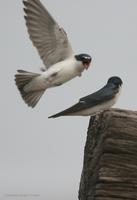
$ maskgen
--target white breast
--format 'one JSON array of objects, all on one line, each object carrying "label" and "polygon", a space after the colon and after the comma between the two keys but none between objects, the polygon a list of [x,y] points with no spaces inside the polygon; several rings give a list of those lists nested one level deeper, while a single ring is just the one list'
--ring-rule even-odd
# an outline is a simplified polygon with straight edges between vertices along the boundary
[{"label": "white breast", "polygon": [[69,59],[68,59],[64,61],[58,63],[54,65],[50,68],[49,69],[48,71],[44,72],[46,77],[50,77],[51,76],[52,78],[52,74],[56,73],[57,71],[57,75],[53,78],[52,79],[52,86],[65,83],[66,82],[77,76],[79,76],[84,69],[84,68],[83,64],[79,61],[75,61],[77,60],[75,58],[71,58]]}]

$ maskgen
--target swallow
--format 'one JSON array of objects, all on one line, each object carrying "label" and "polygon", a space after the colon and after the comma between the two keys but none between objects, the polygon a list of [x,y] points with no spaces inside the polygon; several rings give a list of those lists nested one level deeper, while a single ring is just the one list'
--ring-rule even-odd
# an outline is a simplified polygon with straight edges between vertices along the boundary
[{"label": "swallow", "polygon": [[62,116],[93,116],[111,107],[115,104],[120,93],[121,88],[122,84],[122,80],[118,77],[114,76],[114,77],[109,78],[106,85],[102,88],[96,92],[84,97],[79,100],[79,102],[65,110],[58,113],[49,117],[50,118],[56,118]]},{"label": "swallow", "polygon": [[68,39],[67,35],[64,29],[58,25],[58,24],[48,11],[39,0],[27,0],[23,2],[24,6],[25,18],[27,29],[31,40],[33,44],[36,48],[45,66],[41,71],[41,73],[35,73],[22,70],[18,70],[15,76],[15,81],[18,88],[23,99],[27,105],[31,107],[35,107],[38,102],[46,89],[54,87],[59,86],[77,76],[81,76],[82,72],[86,69],[86,71],[89,67],[92,59],[90,55],[84,53],[80,54],[75,54]]}]

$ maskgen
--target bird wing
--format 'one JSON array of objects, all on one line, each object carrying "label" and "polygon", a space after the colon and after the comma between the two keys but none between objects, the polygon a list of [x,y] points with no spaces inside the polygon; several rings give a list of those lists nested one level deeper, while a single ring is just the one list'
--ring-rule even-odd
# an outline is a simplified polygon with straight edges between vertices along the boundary
[{"label": "bird wing", "polygon": [[70,114],[78,111],[82,109],[80,108],[83,108],[85,105],[82,103],[80,102],[67,109],[56,114],[49,117],[50,118],[55,118],[60,116],[69,115]]},{"label": "bird wing", "polygon": [[65,115],[67,115],[84,110],[85,109],[87,109],[95,106],[99,104],[101,104],[106,101],[108,101],[114,98],[115,96],[119,91],[119,89],[114,85],[112,84],[104,86],[102,89],[101,89],[96,92],[91,94],[91,95],[86,96],[80,99],[78,103],[67,109],[54,115],[49,117],[49,118],[53,118]]},{"label": "bird wing", "polygon": [[83,103],[87,105],[87,107],[90,107],[95,106],[102,103],[106,101],[108,101],[115,97],[115,95],[119,92],[119,88],[118,88],[113,84],[108,84],[101,89],[96,92],[84,97],[79,100],[79,102]]},{"label": "bird wing", "polygon": [[47,10],[42,4],[39,0],[25,0],[27,1],[23,1],[25,7],[24,10],[26,14],[25,18],[28,31],[30,38],[37,49],[41,58],[42,59],[44,63],[46,68],[48,68],[54,64],[67,58],[73,55],[73,51],[71,46],[68,40],[67,35],[63,28],[59,27],[59,26]]}]

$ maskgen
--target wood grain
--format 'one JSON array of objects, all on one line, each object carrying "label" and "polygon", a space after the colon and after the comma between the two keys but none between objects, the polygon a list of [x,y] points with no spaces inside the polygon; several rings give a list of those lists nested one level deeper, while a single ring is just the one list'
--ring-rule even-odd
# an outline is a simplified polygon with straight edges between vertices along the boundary
[{"label": "wood grain", "polygon": [[110,109],[90,118],[90,121],[87,135],[87,139],[84,152],[84,158],[83,167],[80,184],[79,193],[79,200],[137,200],[137,112],[127,110],[115,109]]}]

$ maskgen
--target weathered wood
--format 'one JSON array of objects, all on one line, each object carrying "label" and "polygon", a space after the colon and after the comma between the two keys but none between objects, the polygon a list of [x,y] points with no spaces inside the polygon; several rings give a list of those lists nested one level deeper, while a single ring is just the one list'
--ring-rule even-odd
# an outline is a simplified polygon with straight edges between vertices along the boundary
[{"label": "weathered wood", "polygon": [[126,110],[114,109],[110,109],[94,117],[91,117],[89,126],[88,131],[84,154],[84,160],[79,192],[79,200],[137,200],[137,112],[130,111]]}]

